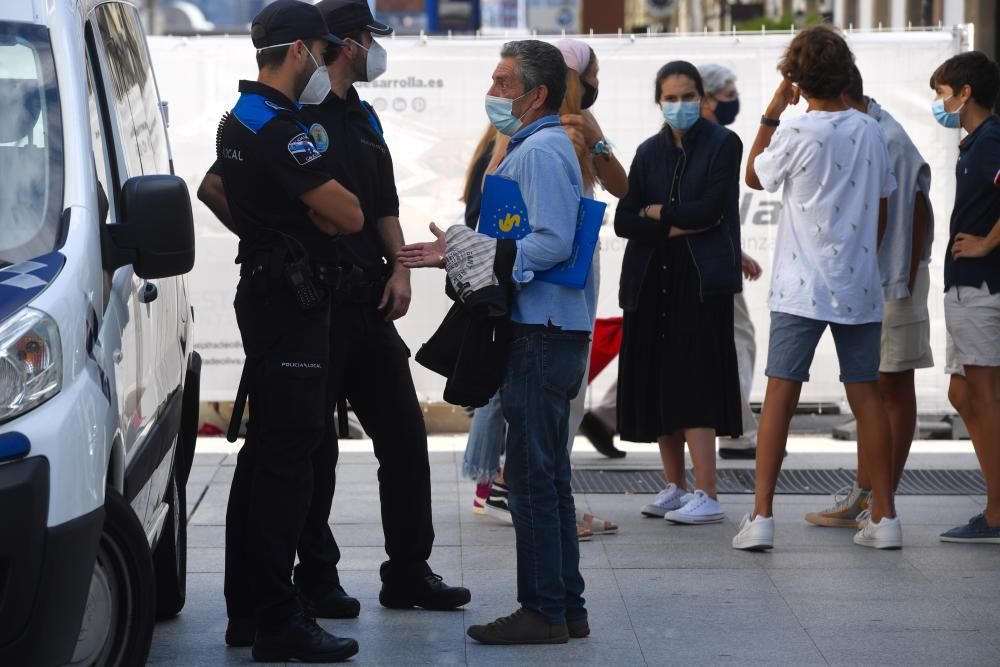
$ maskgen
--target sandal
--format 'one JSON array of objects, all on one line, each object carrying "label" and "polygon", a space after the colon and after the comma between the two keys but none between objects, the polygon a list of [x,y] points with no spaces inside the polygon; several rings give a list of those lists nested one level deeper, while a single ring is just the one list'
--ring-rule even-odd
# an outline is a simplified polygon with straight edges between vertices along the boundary
[{"label": "sandal", "polygon": [[606,520],[598,518],[591,514],[583,513],[577,513],[576,520],[578,528],[590,530],[594,535],[607,535],[617,533],[619,529],[618,525]]},{"label": "sandal", "polygon": [[579,525],[577,527],[578,542],[591,541],[594,536],[594,532],[587,528]]}]

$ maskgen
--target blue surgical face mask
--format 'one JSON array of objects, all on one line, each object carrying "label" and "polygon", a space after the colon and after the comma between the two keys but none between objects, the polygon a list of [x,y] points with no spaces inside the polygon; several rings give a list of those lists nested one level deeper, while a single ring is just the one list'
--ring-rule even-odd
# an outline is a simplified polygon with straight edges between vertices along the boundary
[{"label": "blue surgical face mask", "polygon": [[694,101],[670,102],[664,102],[661,106],[664,119],[668,125],[680,132],[685,132],[692,127],[700,117],[701,100],[692,100]]},{"label": "blue surgical face mask", "polygon": [[487,95],[485,99],[485,109],[491,123],[498,131],[507,136],[512,136],[521,128],[523,115],[527,114],[528,109],[519,117],[513,116],[513,103],[533,91],[528,91],[522,95],[512,99]]},{"label": "blue surgical face mask", "polygon": [[948,112],[945,108],[945,102],[955,96],[952,95],[947,98],[935,100],[932,105],[932,112],[937,122],[944,127],[951,129],[955,129],[961,127],[960,112],[964,106],[964,102],[956,111]]}]

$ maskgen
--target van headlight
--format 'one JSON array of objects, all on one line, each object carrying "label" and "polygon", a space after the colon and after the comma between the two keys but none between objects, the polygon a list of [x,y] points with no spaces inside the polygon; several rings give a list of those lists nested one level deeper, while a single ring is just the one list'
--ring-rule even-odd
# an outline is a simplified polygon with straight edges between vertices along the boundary
[{"label": "van headlight", "polygon": [[62,381],[61,343],[57,325],[51,317],[37,309],[25,308],[0,325],[0,423],[28,411],[47,401],[60,390]]}]

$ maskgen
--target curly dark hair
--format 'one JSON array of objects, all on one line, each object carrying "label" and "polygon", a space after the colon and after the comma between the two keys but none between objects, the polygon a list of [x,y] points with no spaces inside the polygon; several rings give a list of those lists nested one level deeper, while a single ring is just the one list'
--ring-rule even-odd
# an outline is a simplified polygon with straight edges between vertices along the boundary
[{"label": "curly dark hair", "polygon": [[807,98],[818,99],[832,99],[839,98],[841,94],[851,84],[851,67],[854,63],[854,56],[841,34],[831,26],[825,24],[808,28],[798,33],[789,44],[778,66],[779,72],[797,85]]}]

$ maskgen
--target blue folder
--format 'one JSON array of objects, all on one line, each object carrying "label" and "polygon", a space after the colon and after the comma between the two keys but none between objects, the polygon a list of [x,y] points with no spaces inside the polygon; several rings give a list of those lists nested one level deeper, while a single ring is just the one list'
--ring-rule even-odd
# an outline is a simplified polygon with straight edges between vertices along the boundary
[{"label": "blue folder", "polygon": [[[510,179],[493,175],[485,177],[478,231],[492,237],[518,240],[530,233],[531,229],[525,203],[516,182]],[[535,273],[535,279],[581,290],[586,286],[607,204],[592,199],[582,198],[578,214],[572,255],[566,260],[553,268]]]}]

